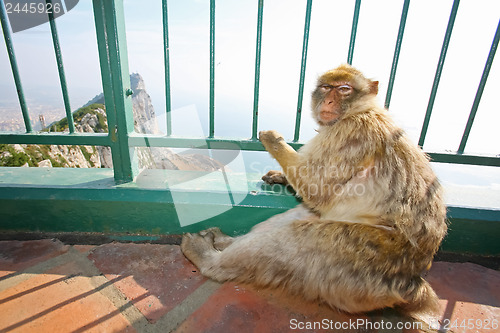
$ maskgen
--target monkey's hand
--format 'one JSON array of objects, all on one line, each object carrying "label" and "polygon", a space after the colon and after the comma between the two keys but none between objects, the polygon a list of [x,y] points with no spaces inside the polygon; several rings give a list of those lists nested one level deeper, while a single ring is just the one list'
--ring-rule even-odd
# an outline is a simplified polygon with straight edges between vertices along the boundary
[{"label": "monkey's hand", "polygon": [[288,182],[285,175],[280,171],[272,170],[270,170],[266,175],[262,176],[262,180],[268,184],[273,185],[273,184],[277,184],[288,185]]},{"label": "monkey's hand", "polygon": [[267,131],[260,131],[259,134],[259,139],[262,143],[268,152],[272,154],[274,156],[273,152],[278,152],[286,143],[282,135],[276,131],[274,130],[271,130]]}]

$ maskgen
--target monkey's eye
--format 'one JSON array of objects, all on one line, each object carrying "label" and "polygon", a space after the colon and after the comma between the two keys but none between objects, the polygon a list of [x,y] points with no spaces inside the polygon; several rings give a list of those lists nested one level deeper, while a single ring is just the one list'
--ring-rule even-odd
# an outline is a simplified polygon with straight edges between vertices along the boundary
[{"label": "monkey's eye", "polygon": [[322,91],[327,92],[333,89],[334,87],[334,86],[327,84],[323,84],[318,87],[322,90]]},{"label": "monkey's eye", "polygon": [[349,85],[340,85],[335,87],[340,93],[345,94],[349,93],[351,92],[353,88]]}]

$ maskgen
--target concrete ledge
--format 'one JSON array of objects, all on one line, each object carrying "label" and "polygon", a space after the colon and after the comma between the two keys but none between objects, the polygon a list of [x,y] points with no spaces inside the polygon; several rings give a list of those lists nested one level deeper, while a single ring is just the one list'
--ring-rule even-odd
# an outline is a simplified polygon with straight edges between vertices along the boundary
[{"label": "concrete ledge", "polygon": [[[128,238],[140,235],[163,235],[197,231],[213,226],[219,226],[227,234],[236,235],[245,233],[255,224],[297,205],[299,201],[282,186],[268,186],[262,182],[258,174],[159,170],[146,170],[139,175],[135,182],[118,185],[114,183],[112,169],[22,168],[0,168],[0,231],[19,232],[91,232]],[[449,206],[450,232],[443,243],[443,251],[492,255],[500,255],[500,210],[479,208]]]}]

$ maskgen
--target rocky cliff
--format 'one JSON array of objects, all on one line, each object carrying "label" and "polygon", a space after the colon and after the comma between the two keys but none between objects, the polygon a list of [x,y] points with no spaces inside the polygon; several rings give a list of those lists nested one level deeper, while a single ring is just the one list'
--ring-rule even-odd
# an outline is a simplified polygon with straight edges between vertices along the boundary
[{"label": "rocky cliff", "polygon": [[[70,146],[54,145],[50,146],[38,145],[5,145],[0,145],[0,166],[49,167],[103,168],[112,168],[112,162],[111,151],[109,147],[93,146]],[[213,171],[224,167],[221,163],[203,154],[177,154],[169,148],[158,148],[140,147],[135,149],[138,157],[139,168]],[[139,74],[135,73],[130,76],[133,93],[132,100],[135,132],[149,134],[160,134],[156,115],[150,97],[147,93],[144,81]],[[106,133],[108,129],[104,103],[104,96],[100,93],[81,108],[73,113],[76,131],[88,133]],[[44,131],[68,131],[67,119],[65,118],[48,126]]]},{"label": "rocky cliff", "polygon": [[[130,75],[131,88],[133,92],[132,99],[133,109],[134,127],[136,132],[146,134],[160,134],[155,112],[149,95],[146,91],[145,83],[141,75],[137,73],[134,73]],[[88,102],[83,107],[89,106],[93,104],[105,104],[104,95],[101,93]]]}]

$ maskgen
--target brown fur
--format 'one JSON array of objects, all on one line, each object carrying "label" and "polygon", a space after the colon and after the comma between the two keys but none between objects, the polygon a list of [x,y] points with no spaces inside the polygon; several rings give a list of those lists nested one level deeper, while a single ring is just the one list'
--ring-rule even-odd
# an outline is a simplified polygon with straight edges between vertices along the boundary
[{"label": "brown fur", "polygon": [[279,287],[310,300],[321,300],[336,308],[349,312],[363,312],[388,307],[398,307],[410,313],[433,311],[437,306],[437,298],[431,287],[420,275],[428,268],[446,232],[446,212],[442,197],[442,189],[429,164],[429,159],[393,122],[386,111],[376,103],[378,82],[367,79],[357,70],[348,65],[343,65],[320,76],[312,101],[313,115],[320,125],[318,135],[296,152],[274,131],[260,132],[260,139],[268,151],[281,165],[287,181],[303,199],[303,205],[256,225],[248,235],[234,238],[224,235],[217,229],[210,229],[199,234],[185,234],[181,247],[184,253],[200,270],[202,274],[218,281],[234,280],[262,286]]}]

